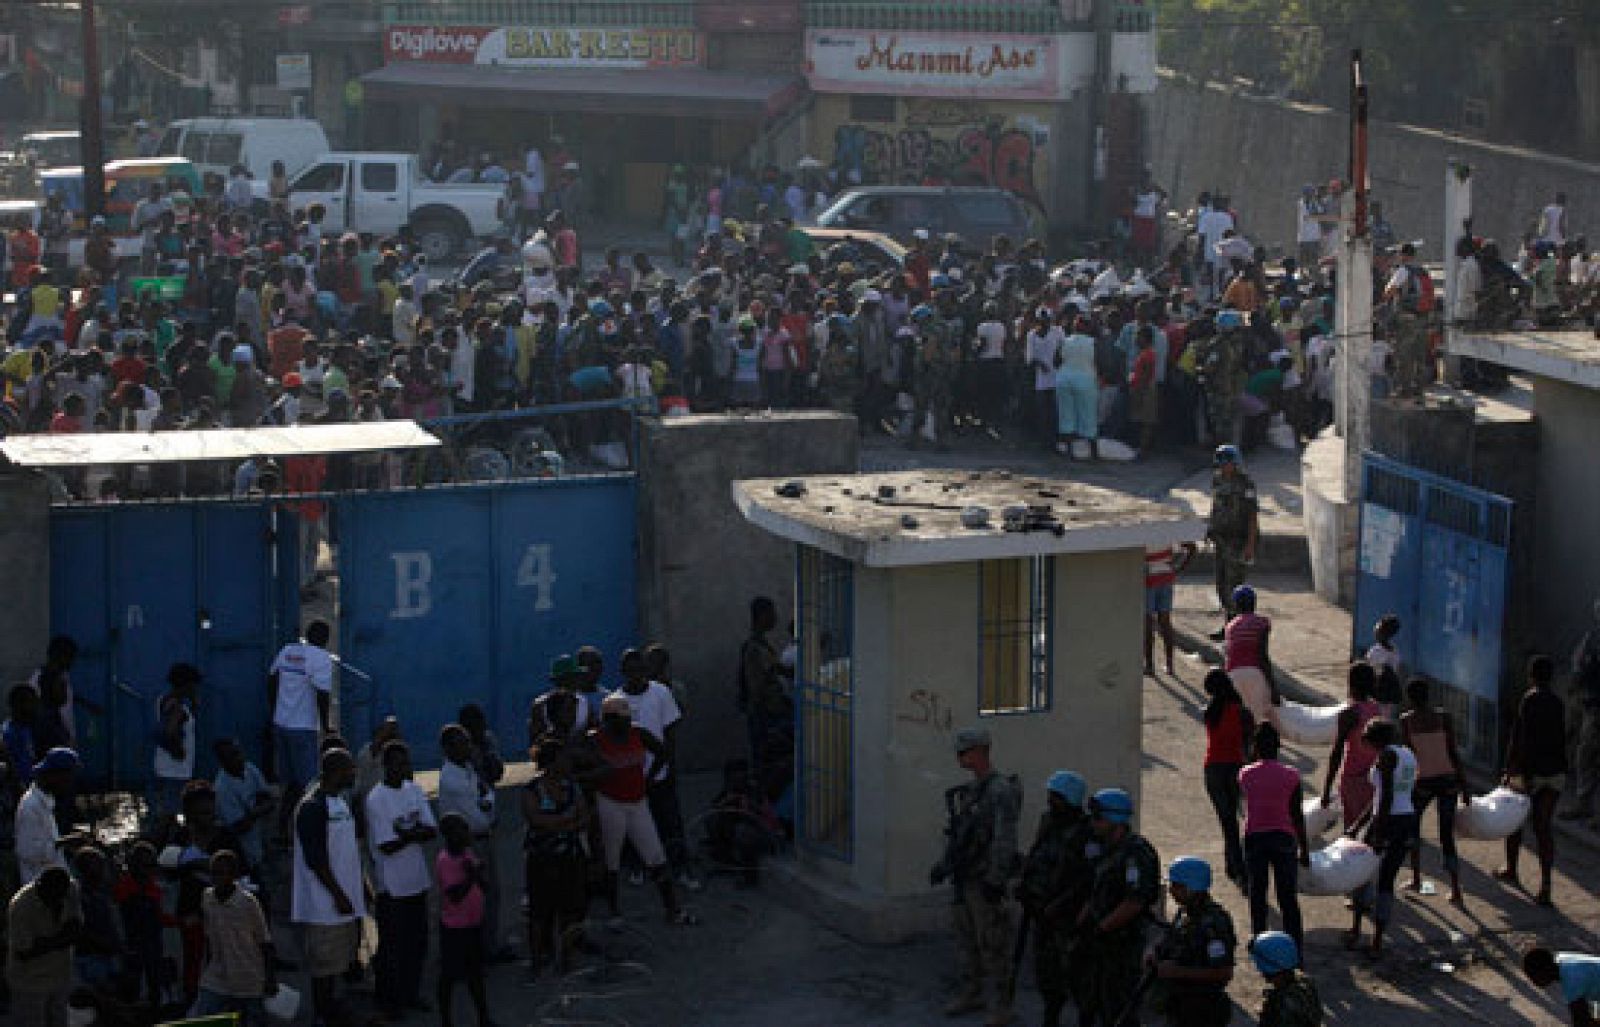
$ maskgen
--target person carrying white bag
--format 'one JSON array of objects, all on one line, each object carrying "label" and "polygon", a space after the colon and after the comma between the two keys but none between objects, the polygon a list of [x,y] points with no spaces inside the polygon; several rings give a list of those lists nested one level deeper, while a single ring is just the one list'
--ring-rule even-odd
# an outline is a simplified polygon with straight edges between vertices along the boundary
[{"label": "person carrying white bag", "polygon": [[1368,953],[1371,958],[1381,958],[1385,930],[1392,916],[1395,880],[1408,852],[1416,839],[1418,819],[1413,801],[1413,793],[1417,779],[1417,762],[1415,754],[1399,742],[1399,728],[1391,721],[1379,718],[1368,722],[1363,731],[1363,740],[1379,754],[1369,773],[1374,791],[1373,803],[1347,833],[1353,837],[1365,828],[1365,841],[1382,855],[1376,879],[1354,893],[1352,926],[1344,941],[1346,948],[1355,949],[1360,945],[1362,919],[1370,913],[1375,928]]}]

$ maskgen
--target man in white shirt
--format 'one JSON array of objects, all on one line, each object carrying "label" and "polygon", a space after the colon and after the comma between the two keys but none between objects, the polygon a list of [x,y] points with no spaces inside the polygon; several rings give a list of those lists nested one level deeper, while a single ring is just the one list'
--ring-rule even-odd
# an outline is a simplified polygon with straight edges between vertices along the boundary
[{"label": "man in white shirt", "polygon": [[1559,246],[1565,243],[1566,221],[1566,196],[1564,192],[1557,192],[1554,201],[1543,209],[1539,224],[1539,241]]},{"label": "man in white shirt", "polygon": [[628,704],[634,725],[661,740],[670,770],[665,777],[657,779],[657,760],[653,754],[647,754],[645,767],[648,805],[670,863],[676,866],[680,883],[691,890],[699,890],[700,884],[688,874],[685,864],[687,850],[675,776],[671,774],[670,767],[676,765],[675,746],[677,727],[682,718],[681,710],[669,686],[649,679],[647,662],[640,650],[629,648],[622,655],[619,663],[625,684],[612,695],[622,697]]},{"label": "man in white shirt", "polygon": [[1308,184],[1302,187],[1301,195],[1297,202],[1297,243],[1296,256],[1299,267],[1308,280],[1320,289],[1322,281],[1320,263],[1321,255],[1322,227],[1319,221],[1322,209],[1317,199],[1316,187]]},{"label": "man in white shirt", "polygon": [[451,813],[462,815],[472,834],[474,851],[484,864],[486,882],[483,931],[485,957],[497,960],[506,958],[506,949],[499,931],[501,892],[499,869],[494,850],[494,831],[497,819],[495,790],[481,778],[473,764],[473,749],[470,734],[460,724],[450,724],[441,729],[440,740],[444,758],[439,774],[437,808],[440,819]]},{"label": "man in white shirt", "polygon": [[344,796],[354,782],[354,759],[346,749],[332,748],[321,756],[319,784],[301,800],[294,815],[291,921],[303,928],[304,962],[312,980],[314,1019],[324,1023],[349,1023],[348,1011],[337,1007],[336,990],[337,979],[348,970],[359,946],[361,921],[366,914],[361,858],[355,818]]},{"label": "man in white shirt", "polygon": [[303,790],[317,774],[320,732],[328,729],[333,672],[332,658],[326,649],[332,632],[326,622],[318,620],[308,625],[305,639],[284,646],[273,661],[269,673],[268,696],[273,709],[272,719],[277,775],[283,787],[282,828]]},{"label": "man in white shirt", "polygon": [[1196,231],[1200,238],[1202,255],[1210,267],[1212,276],[1209,295],[1214,296],[1221,285],[1220,271],[1227,267],[1226,259],[1218,257],[1216,249],[1225,232],[1235,227],[1234,218],[1227,208],[1225,199],[1219,197],[1210,208],[1204,210],[1197,220]]},{"label": "man in white shirt", "polygon": [[33,768],[34,779],[17,806],[14,823],[15,847],[21,883],[25,885],[35,880],[49,866],[67,867],[65,850],[78,844],[82,840],[77,834],[60,836],[56,816],[57,798],[72,794],[74,776],[81,764],[75,750],[58,746],[52,749]]},{"label": "man in white shirt", "polygon": [[376,896],[378,947],[375,957],[376,995],[383,1013],[393,1022],[407,1010],[430,1011],[421,999],[419,990],[428,944],[428,902],[431,880],[423,844],[436,836],[436,823],[422,789],[413,781],[409,749],[403,741],[391,740],[382,749],[383,778],[365,797],[365,815]]}]

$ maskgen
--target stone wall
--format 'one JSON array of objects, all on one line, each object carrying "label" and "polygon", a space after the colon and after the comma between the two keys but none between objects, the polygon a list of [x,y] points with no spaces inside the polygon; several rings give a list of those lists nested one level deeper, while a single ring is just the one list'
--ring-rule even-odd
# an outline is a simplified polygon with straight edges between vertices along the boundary
[{"label": "stone wall", "polygon": [[[1319,106],[1242,96],[1217,86],[1199,88],[1164,74],[1160,89],[1149,99],[1148,138],[1155,180],[1170,193],[1174,209],[1187,209],[1201,190],[1230,194],[1241,217],[1243,233],[1278,257],[1292,252],[1296,223],[1295,202],[1303,185],[1348,177],[1348,115]],[[1600,165],[1459,137],[1428,129],[1375,120],[1370,123],[1370,175],[1374,199],[1380,200],[1399,239],[1425,239],[1424,260],[1443,260],[1444,183],[1448,158],[1461,160],[1472,168],[1476,233],[1513,245],[1558,190],[1567,192],[1573,232],[1600,225]],[[1381,114],[1382,95],[1374,98],[1373,111]]]},{"label": "stone wall", "polygon": [[779,608],[780,632],[793,616],[794,547],[747,523],[731,503],[731,482],[746,478],[855,472],[858,459],[858,435],[854,417],[822,412],[793,412],[777,414],[705,415],[642,421],[640,446],[638,603],[642,638],[669,646],[675,675],[689,685],[691,707],[678,741],[689,770],[719,767],[724,759],[744,755],[746,731],[735,705],[738,650],[749,629],[749,601],[759,593],[773,597]]}]

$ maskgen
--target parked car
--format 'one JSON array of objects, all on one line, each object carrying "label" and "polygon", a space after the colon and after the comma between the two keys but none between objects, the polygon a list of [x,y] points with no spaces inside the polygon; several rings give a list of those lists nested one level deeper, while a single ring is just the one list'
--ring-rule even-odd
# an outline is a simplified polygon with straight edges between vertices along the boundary
[{"label": "parked car", "polygon": [[831,248],[840,244],[847,243],[858,251],[857,263],[875,264],[885,269],[903,267],[908,248],[882,232],[808,226],[801,229],[811,238],[819,252],[826,255]]},{"label": "parked car", "polygon": [[304,209],[314,202],[324,206],[323,231],[338,233],[348,230],[382,235],[396,232],[404,224],[410,224],[419,246],[431,262],[440,263],[461,250],[470,239],[494,235],[504,227],[506,188],[498,184],[437,184],[423,177],[414,154],[343,152],[323,155],[291,182],[291,206]]},{"label": "parked car", "polygon": [[936,236],[952,232],[974,247],[985,247],[993,236],[1004,233],[1017,242],[1033,234],[1032,216],[1022,201],[1003,189],[987,187],[894,186],[867,186],[849,189],[817,217],[818,227],[880,231],[900,241],[909,240],[916,229],[925,229]]},{"label": "parked car", "polygon": [[180,156],[191,161],[203,176],[214,175],[226,179],[234,165],[245,165],[255,182],[258,193],[264,197],[274,161],[282,161],[287,175],[291,178],[331,148],[323,127],[313,118],[233,118],[203,117],[172,121],[158,144],[157,153],[163,156]]}]

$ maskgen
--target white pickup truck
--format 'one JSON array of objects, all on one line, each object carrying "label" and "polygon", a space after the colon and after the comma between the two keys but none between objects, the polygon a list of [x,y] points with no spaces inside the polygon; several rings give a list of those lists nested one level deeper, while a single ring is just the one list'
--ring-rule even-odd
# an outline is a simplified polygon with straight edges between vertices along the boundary
[{"label": "white pickup truck", "polygon": [[433,263],[441,263],[461,250],[470,240],[495,234],[504,226],[506,187],[493,184],[450,184],[430,182],[421,174],[415,155],[372,152],[332,152],[317,158],[290,183],[290,205],[297,210],[319,202],[324,208],[323,233],[351,231],[380,235],[391,234],[409,223],[421,249]]}]

